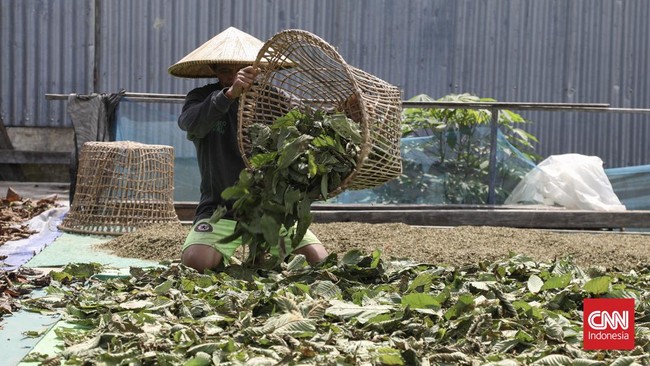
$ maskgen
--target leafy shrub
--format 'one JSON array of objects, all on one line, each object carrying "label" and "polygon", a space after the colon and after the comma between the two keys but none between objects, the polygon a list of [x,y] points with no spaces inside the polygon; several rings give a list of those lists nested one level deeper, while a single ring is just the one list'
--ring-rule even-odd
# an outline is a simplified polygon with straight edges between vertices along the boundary
[{"label": "leafy shrub", "polygon": [[[414,152],[408,149],[419,149],[432,160],[431,164],[422,164],[405,159],[402,176],[377,190],[378,195],[384,203],[416,203],[419,196],[430,194],[438,194],[442,197],[439,203],[456,204],[485,204],[487,201],[489,178],[490,132],[491,111],[486,109],[448,109],[426,108],[405,108],[403,114],[402,137],[431,136],[431,141],[414,145],[402,144],[404,156]],[[537,158],[533,153],[536,138],[517,126],[529,122],[519,115],[509,110],[501,110],[498,119],[500,133],[503,137],[499,144],[500,157],[496,172],[500,183],[495,188],[497,203],[503,201]],[[442,97],[439,101],[466,102],[493,102],[493,99],[479,97],[467,94],[452,95]],[[410,101],[435,101],[426,95],[419,95]],[[396,199],[396,192],[400,192],[400,197]],[[522,165],[522,160],[529,161]]]}]

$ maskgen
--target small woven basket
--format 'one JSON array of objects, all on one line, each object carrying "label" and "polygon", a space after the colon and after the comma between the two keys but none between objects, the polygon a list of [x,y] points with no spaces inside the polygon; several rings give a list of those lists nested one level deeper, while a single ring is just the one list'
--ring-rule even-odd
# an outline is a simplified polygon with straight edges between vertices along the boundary
[{"label": "small woven basket", "polygon": [[249,168],[252,148],[246,129],[254,123],[272,124],[276,118],[283,116],[293,108],[310,108],[321,111],[344,112],[360,126],[362,137],[361,149],[358,155],[356,168],[342,181],[341,185],[329,191],[330,198],[346,189],[361,189],[375,187],[395,178],[401,174],[400,137],[401,94],[398,88],[361,70],[348,65],[333,47],[323,40],[307,31],[297,30],[286,30],[275,35],[264,44],[253,66],[260,68],[255,84],[241,97],[239,109],[239,145],[244,161]]},{"label": "small woven basket", "polygon": [[158,223],[180,223],[174,208],[173,195],[174,169],[174,147],[161,145],[150,145],[127,141],[117,142],[88,142],[82,145],[77,176],[76,191],[69,211],[59,226],[62,231],[88,234],[117,235],[132,232],[139,228]]}]

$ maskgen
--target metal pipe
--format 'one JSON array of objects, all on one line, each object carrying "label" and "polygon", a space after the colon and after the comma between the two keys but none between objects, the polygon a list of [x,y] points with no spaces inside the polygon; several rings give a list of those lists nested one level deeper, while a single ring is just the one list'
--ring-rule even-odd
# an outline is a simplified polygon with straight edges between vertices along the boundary
[{"label": "metal pipe", "polygon": [[[183,102],[185,98],[185,95],[179,94],[168,94],[146,93],[136,93],[128,92],[123,95],[122,99],[125,100],[137,101],[150,102],[169,102],[174,103],[179,102]],[[72,95],[76,95],[76,93],[66,94],[57,94],[49,93],[45,95],[46,100],[66,100]]]},{"label": "metal pipe", "polygon": [[525,102],[466,102],[444,101],[418,102],[420,101],[403,101],[402,105],[407,107],[418,108],[460,108],[483,109],[495,108],[504,109],[527,108],[592,108],[597,109],[608,108],[610,105],[606,103],[547,103]]},{"label": "metal pipe", "polygon": [[482,102],[420,102],[402,101],[402,108],[427,108],[450,109],[489,109],[493,108],[519,110],[540,110],[557,111],[580,112],[609,112],[632,113],[650,113],[650,108],[617,108],[609,107],[609,104],[597,104],[589,103],[581,104],[559,103],[537,103],[515,102],[490,102],[486,103]]},{"label": "metal pipe", "polygon": [[[426,108],[449,109],[489,109],[496,108],[501,109],[524,110],[537,110],[579,112],[644,113],[650,113],[650,108],[614,108],[606,103],[544,103],[522,102],[458,102],[440,101],[424,102],[402,101],[402,108]],[[170,103],[182,103],[185,99],[185,95],[181,94],[136,93],[128,92],[121,99],[128,101]],[[46,100],[67,100],[71,94],[57,94],[49,93],[45,94]]]}]

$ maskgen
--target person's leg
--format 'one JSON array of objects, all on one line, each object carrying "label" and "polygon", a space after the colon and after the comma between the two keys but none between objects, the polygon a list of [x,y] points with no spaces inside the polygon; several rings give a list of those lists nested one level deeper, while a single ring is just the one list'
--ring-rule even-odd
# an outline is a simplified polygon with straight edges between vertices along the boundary
[{"label": "person's leg", "polygon": [[307,230],[307,232],[298,246],[293,252],[295,254],[303,254],[310,265],[314,265],[319,263],[325,260],[328,256],[328,252],[316,236],[311,230]]},{"label": "person's leg", "polygon": [[215,269],[223,260],[227,264],[234,253],[241,244],[241,240],[237,239],[228,243],[219,243],[219,240],[232,234],[236,223],[235,221],[224,219],[219,220],[217,223],[210,223],[208,219],[204,219],[197,222],[191,229],[182,248],[181,263],[198,271],[202,272],[207,269]]},{"label": "person's leg", "polygon": [[319,243],[314,244],[308,244],[302,247],[300,247],[293,251],[294,254],[303,254],[310,265],[314,265],[319,263],[325,260],[328,255],[327,251],[323,245]]},{"label": "person's leg", "polygon": [[202,273],[207,269],[214,269],[220,264],[223,258],[222,254],[208,244],[200,244],[196,243],[190,246],[189,246],[182,252],[181,263]]}]

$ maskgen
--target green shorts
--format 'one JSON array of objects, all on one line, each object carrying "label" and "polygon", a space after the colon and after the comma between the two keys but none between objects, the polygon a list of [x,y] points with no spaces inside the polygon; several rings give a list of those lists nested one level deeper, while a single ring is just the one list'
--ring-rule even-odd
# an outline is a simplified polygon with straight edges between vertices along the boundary
[{"label": "green shorts", "polygon": [[[221,219],[215,223],[210,223],[208,218],[199,221],[193,225],[188,235],[182,248],[183,251],[190,246],[199,244],[210,246],[219,252],[223,257],[225,263],[229,263],[231,258],[239,247],[243,245],[240,237],[228,243],[219,243],[219,241],[233,233],[237,222],[233,220],[225,219]],[[308,230],[300,243],[294,250],[313,244],[322,244],[311,230]],[[271,254],[279,255],[276,252]]]}]

